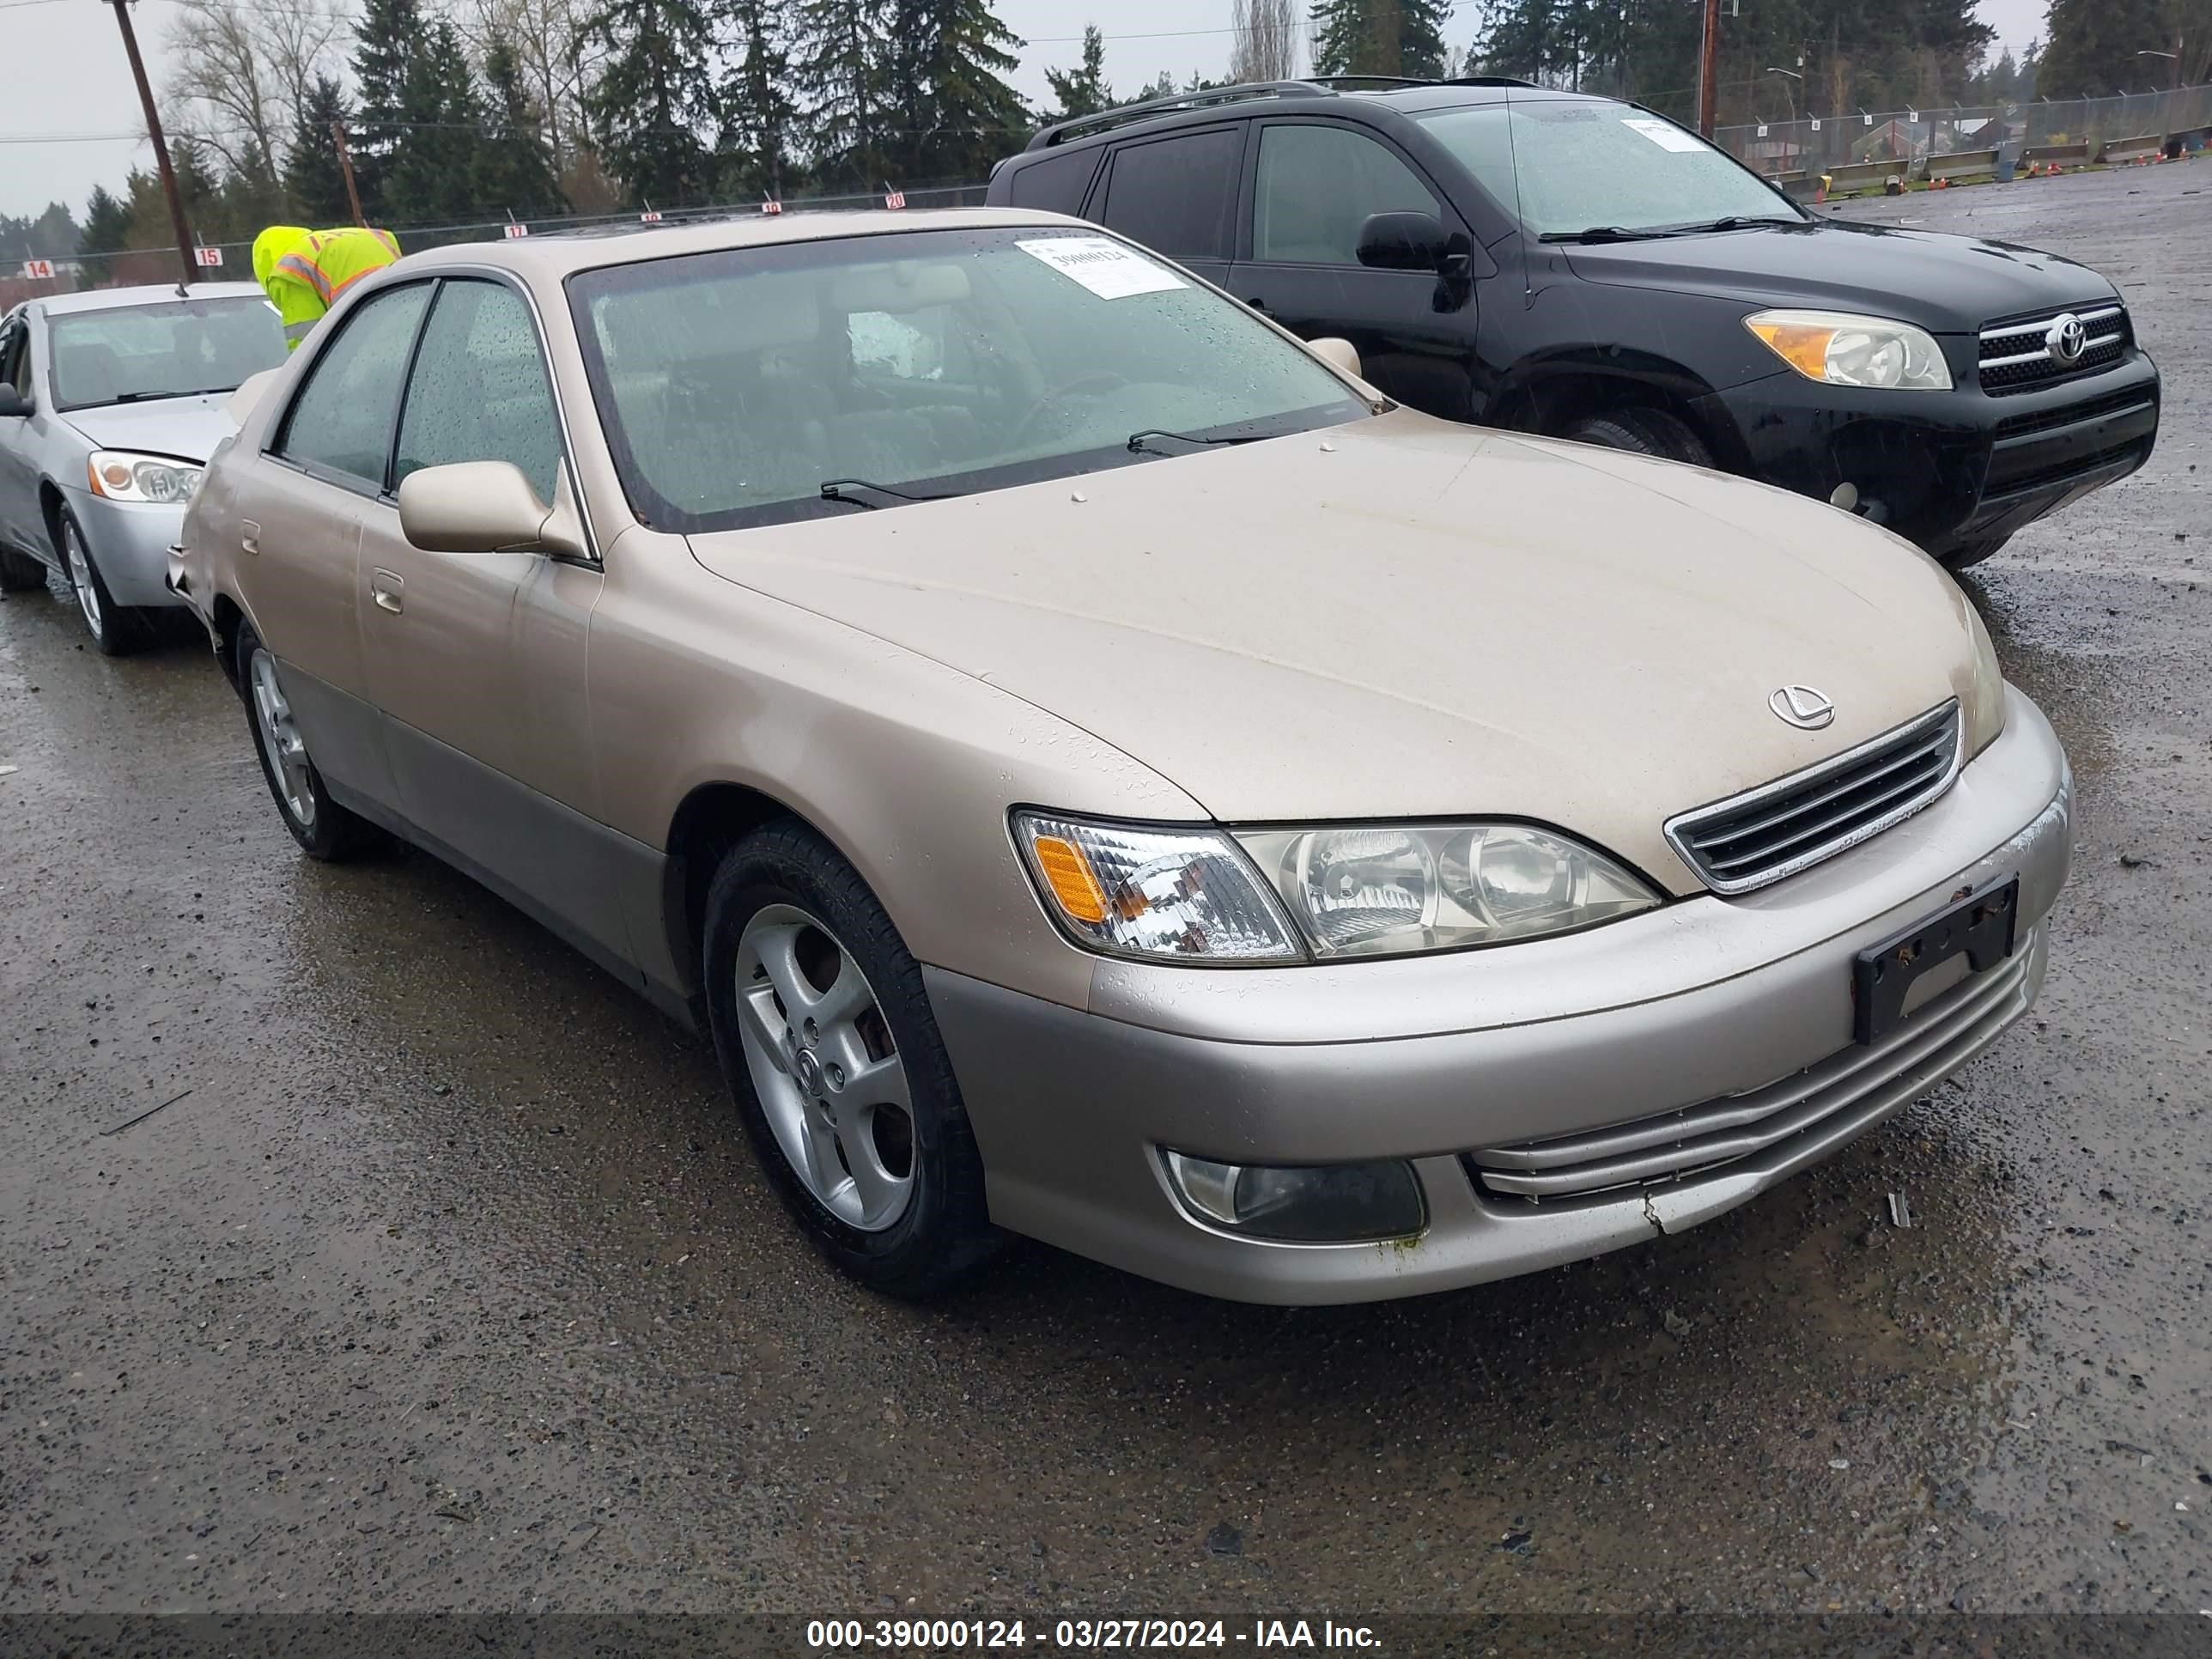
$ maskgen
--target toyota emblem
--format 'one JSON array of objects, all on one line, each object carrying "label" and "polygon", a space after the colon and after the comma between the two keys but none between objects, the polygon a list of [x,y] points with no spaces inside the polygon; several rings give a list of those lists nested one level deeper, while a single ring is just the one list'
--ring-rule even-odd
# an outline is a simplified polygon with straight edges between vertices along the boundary
[{"label": "toyota emblem", "polygon": [[2056,319],[2045,336],[2046,348],[2053,362],[2062,367],[2071,367],[2077,363],[2085,353],[2087,343],[2086,327],[2078,315],[2069,313]]},{"label": "toyota emblem", "polygon": [[1794,726],[1808,731],[1823,729],[1833,722],[1835,709],[1831,699],[1819,690],[1800,684],[1789,684],[1774,690],[1769,700],[1770,708],[1779,719]]}]

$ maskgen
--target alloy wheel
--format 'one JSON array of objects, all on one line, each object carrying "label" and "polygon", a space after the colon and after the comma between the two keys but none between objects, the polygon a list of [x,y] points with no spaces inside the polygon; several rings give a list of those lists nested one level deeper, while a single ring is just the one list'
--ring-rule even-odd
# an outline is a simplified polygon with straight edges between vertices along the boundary
[{"label": "alloy wheel", "polygon": [[317,799],[306,746],[277,679],[273,656],[264,648],[254,650],[248,667],[256,728],[286,808],[303,830],[313,829],[317,813]]},{"label": "alloy wheel", "polygon": [[916,1161],[909,1081],[875,994],[856,960],[822,921],[793,906],[769,905],[756,913],[741,933],[735,963],[735,1004],[743,1049],[754,1088],[778,1146],[815,1199],[841,1221],[861,1231],[878,1232],[896,1224],[912,1202]]},{"label": "alloy wheel", "polygon": [[107,622],[88,552],[75,523],[64,516],[62,526],[64,550],[70,577],[89,631],[96,641],[104,637]]}]

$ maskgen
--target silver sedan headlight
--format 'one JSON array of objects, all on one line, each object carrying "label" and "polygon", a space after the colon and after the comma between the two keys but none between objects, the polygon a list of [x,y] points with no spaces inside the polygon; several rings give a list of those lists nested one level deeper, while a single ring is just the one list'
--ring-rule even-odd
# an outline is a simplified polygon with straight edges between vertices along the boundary
[{"label": "silver sedan headlight", "polygon": [[1787,309],[1764,311],[1745,318],[1745,326],[1792,368],[1809,379],[1828,384],[1869,388],[1950,390],[1954,380],[1939,344],[1926,331],[1905,322],[1851,313]]},{"label": "silver sedan headlight", "polygon": [[1607,855],[1555,833],[1513,823],[1340,825],[1317,829],[1222,831],[1210,827],[1119,824],[1024,810],[1014,815],[1015,838],[1051,915],[1076,942],[1110,955],[1190,962],[1268,963],[1422,952],[1522,939],[1583,927],[1657,906],[1661,896]]},{"label": "silver sedan headlight", "polygon": [[1513,823],[1437,825],[1351,825],[1316,829],[1238,832],[1237,838],[1272,882],[1314,953],[1322,957],[1402,954],[1506,942],[1576,929],[1656,907],[1661,898],[1638,877],[1603,854],[1553,832]]},{"label": "silver sedan headlight", "polygon": [[90,488],[95,494],[118,501],[180,505],[188,501],[204,474],[201,465],[171,458],[100,449],[89,455],[88,465]]}]

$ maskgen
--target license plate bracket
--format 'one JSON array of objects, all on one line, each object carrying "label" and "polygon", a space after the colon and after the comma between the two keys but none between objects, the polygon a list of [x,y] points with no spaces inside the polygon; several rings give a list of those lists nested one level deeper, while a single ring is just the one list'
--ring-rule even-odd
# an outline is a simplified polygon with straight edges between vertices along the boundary
[{"label": "license plate bracket", "polygon": [[1853,971],[1856,1042],[1870,1045],[1899,1024],[1911,989],[1922,975],[1964,953],[1972,973],[1978,974],[2008,957],[2014,950],[2019,883],[2017,879],[1962,899],[1935,915],[1856,955]]}]

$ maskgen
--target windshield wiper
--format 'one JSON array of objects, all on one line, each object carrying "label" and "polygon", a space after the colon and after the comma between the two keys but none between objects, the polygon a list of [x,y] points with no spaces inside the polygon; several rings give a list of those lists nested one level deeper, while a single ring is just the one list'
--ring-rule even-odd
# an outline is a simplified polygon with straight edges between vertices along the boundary
[{"label": "windshield wiper", "polygon": [[1125,447],[1133,453],[1142,453],[1150,447],[1154,453],[1164,454],[1170,453],[1158,449],[1152,440],[1165,439],[1200,447],[1219,446],[1237,446],[1258,441],[1264,434],[1250,434],[1210,437],[1160,428],[1146,428],[1130,434]]},{"label": "windshield wiper", "polygon": [[1685,228],[1691,230],[1721,232],[1760,226],[1800,226],[1812,222],[1801,217],[1777,215],[1753,215],[1750,216],[1730,216],[1700,225]]},{"label": "windshield wiper", "polygon": [[872,509],[891,505],[946,499],[953,493],[918,493],[898,490],[854,477],[823,481],[819,487],[822,499]]},{"label": "windshield wiper", "polygon": [[1543,243],[1586,242],[1610,242],[1662,238],[1680,234],[1677,228],[1665,227],[1655,227],[1630,229],[1616,226],[1598,226],[1571,233],[1544,233],[1539,239]]}]

